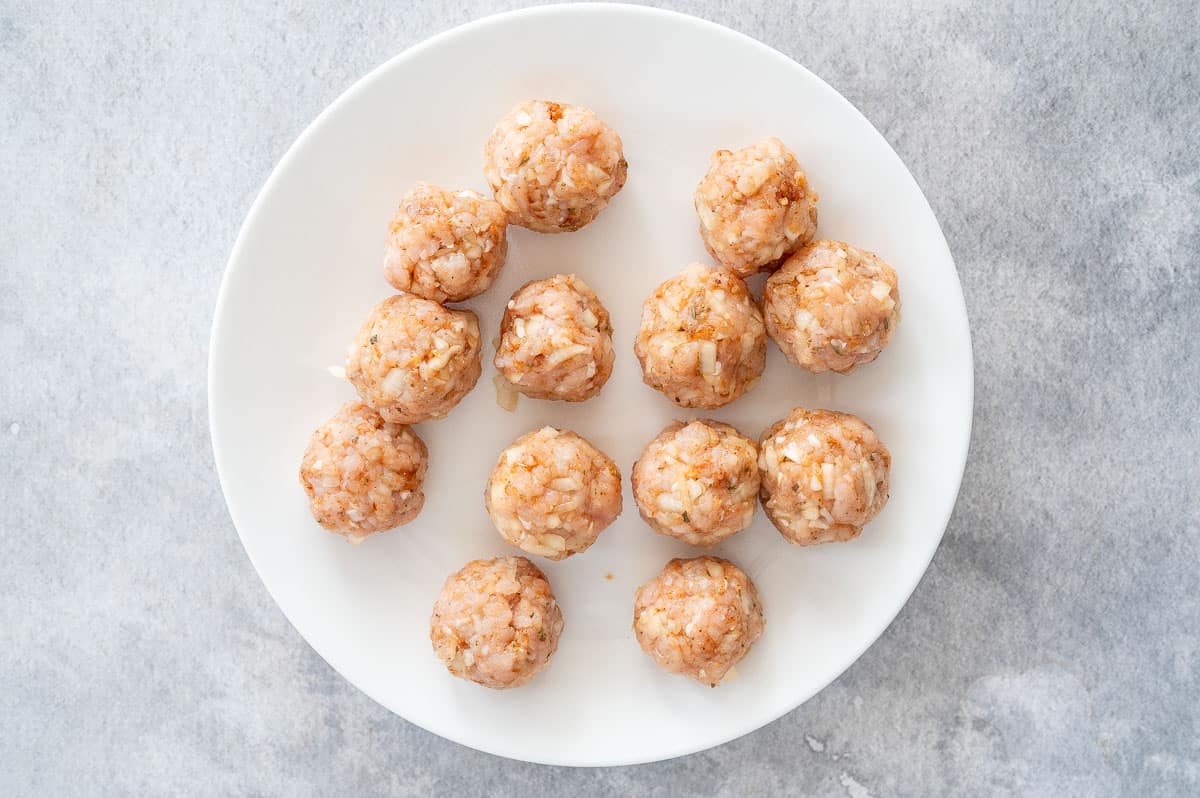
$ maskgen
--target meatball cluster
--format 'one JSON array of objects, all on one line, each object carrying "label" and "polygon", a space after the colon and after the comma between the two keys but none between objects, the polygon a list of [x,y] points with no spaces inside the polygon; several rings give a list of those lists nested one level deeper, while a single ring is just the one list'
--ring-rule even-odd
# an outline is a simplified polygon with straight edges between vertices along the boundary
[{"label": "meatball cluster", "polygon": [[300,467],[300,481],[309,498],[312,515],[321,526],[357,542],[374,533],[403,525],[418,515],[424,503],[423,485],[427,468],[427,450],[423,441],[408,427],[385,421],[375,410],[359,402],[349,402],[313,433]]},{"label": "meatball cluster", "polygon": [[481,374],[481,347],[478,320],[472,311],[447,309],[436,303],[410,294],[399,294],[386,299],[372,310],[350,347],[346,364],[346,376],[365,403],[376,409],[385,420],[396,423],[411,424],[444,417],[473,387]]},{"label": "meatball cluster", "polygon": [[507,542],[529,553],[559,560],[586,550],[619,514],[622,507],[620,474],[612,460],[579,435],[549,427],[544,427],[519,438],[502,453],[492,473],[485,492],[485,505],[494,525]]},{"label": "meatball cluster", "polygon": [[507,211],[510,222],[545,234],[578,230],[593,221],[625,183],[627,170],[620,137],[589,109],[581,106],[539,100],[521,103],[508,112],[496,125],[485,146],[485,174],[498,202]]},{"label": "meatball cluster", "polygon": [[871,427],[855,415],[827,410],[809,410],[799,407],[764,433],[760,442],[761,498],[765,512],[784,538],[795,544],[806,545],[849,540],[859,535],[863,527],[879,513],[887,502],[890,454]]},{"label": "meatball cluster", "polygon": [[633,628],[641,648],[666,671],[687,676],[710,686],[716,686],[762,634],[765,623],[760,595],[749,577],[733,563],[717,557],[703,556],[695,559],[672,559],[656,577],[638,589],[635,600]]},{"label": "meatball cluster", "polygon": [[471,561],[448,578],[432,609],[430,635],[434,652],[452,674],[492,689],[503,689],[522,686],[546,666],[557,648],[564,624],[562,614],[548,580],[540,569],[524,557],[515,556]]},{"label": "meatball cluster", "polygon": [[806,175],[793,153],[778,138],[769,138],[737,151],[721,149],[713,153],[709,170],[696,189],[694,203],[700,222],[700,232],[707,249],[714,259],[744,277],[760,271],[770,271],[787,255],[812,240],[816,231],[818,194],[809,187]]},{"label": "meatball cluster", "polygon": [[461,301],[482,293],[494,282],[504,264],[508,247],[506,233],[507,219],[505,210],[498,203],[470,190],[452,191],[421,182],[403,197],[390,223],[384,259],[385,276],[393,287],[440,303]]},{"label": "meatball cluster", "polygon": [[891,340],[900,319],[900,301],[897,277],[893,268],[875,254],[838,241],[819,240],[795,253],[767,280],[764,292],[764,313],[767,330],[790,361],[811,372],[818,373],[830,370],[845,374],[859,365],[873,361]]},{"label": "meatball cluster", "polygon": [[530,282],[516,292],[508,302],[501,324],[501,335],[494,359],[494,365],[503,377],[518,391],[533,398],[584,401],[598,394],[612,372],[614,357],[610,316],[597,296],[583,280],[574,275],[557,275],[548,279]]},{"label": "meatball cluster", "polygon": [[757,382],[765,366],[766,334],[762,316],[744,281],[728,268],[712,268],[696,263],[664,282],[645,300],[634,349],[642,368],[644,381],[682,407],[715,408],[728,404],[747,392]]},{"label": "meatball cluster", "polygon": [[633,493],[642,517],[653,530],[695,546],[712,546],[746,528],[753,519],[759,492],[758,450],[755,442],[727,424],[703,419],[689,422],[677,422],[667,427],[647,446],[632,469]]},{"label": "meatball cluster", "polygon": [[[348,350],[344,375],[359,394],[312,434],[298,474],[316,522],[354,542],[413,520],[423,508],[428,451],[409,425],[445,417],[481,377],[481,333],[475,313],[444,306],[480,295],[496,281],[507,257],[509,223],[547,234],[578,230],[594,221],[627,181],[622,139],[587,107],[530,100],[513,107],[496,125],[484,146],[485,174],[495,198],[420,182],[403,196],[390,222],[384,258],[385,277],[400,293],[374,306]],[[751,390],[764,372],[768,334],[793,363],[811,372],[846,372],[875,359],[892,338],[901,313],[896,271],[875,254],[835,240],[815,240],[818,196],[794,154],[775,137],[741,149],[716,151],[693,196],[703,242],[717,265],[692,264],[663,282],[644,302],[634,345],[644,382],[683,408],[721,408]],[[714,547],[750,526],[759,502],[784,539],[799,546],[851,539],[881,512],[888,499],[890,454],[871,427],[853,414],[797,407],[755,441],[728,424],[704,418],[671,423],[645,446],[630,475],[640,515],[653,531],[692,546]],[[494,690],[522,686],[548,665],[563,633],[563,615],[545,573],[522,555],[471,561],[446,580],[429,617],[431,647],[451,674]],[[622,511],[621,474],[612,459],[574,432],[546,426],[521,436],[500,453],[484,491],[484,507],[503,540],[526,553],[558,561],[587,550]],[[761,636],[765,625],[761,595],[745,571],[725,558],[673,559],[634,595],[633,630],[640,646],[662,669],[713,686],[721,683]],[[496,386],[506,395],[580,403],[599,395],[615,368],[611,316],[594,291],[574,273],[527,282],[508,300],[495,344]],[[761,309],[744,280],[767,271]]]}]

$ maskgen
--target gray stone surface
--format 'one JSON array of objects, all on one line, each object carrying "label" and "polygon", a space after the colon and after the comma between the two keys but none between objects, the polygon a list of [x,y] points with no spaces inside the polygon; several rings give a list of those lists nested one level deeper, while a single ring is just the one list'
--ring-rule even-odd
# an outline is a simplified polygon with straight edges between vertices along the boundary
[{"label": "gray stone surface", "polygon": [[375,1],[343,6],[206,2],[145,6],[3,1],[0,5],[0,621],[0,794],[764,795],[1194,795],[1200,793],[1200,350],[1200,38],[1194,2],[1119,4],[1100,12],[1076,3],[741,3],[705,0],[672,4],[756,36],[814,69],[854,102],[898,149],[933,203],[959,265],[973,327],[977,380],[974,438],[960,501],[940,551],[913,599],[881,640],[833,686],[782,720],[730,745],[668,763],[608,770],[555,769],[497,759],[436,738],[391,715],[349,686],[307,647],[272,603],[240,548],[216,483],[206,427],[205,360],[210,318],[224,262],[251,199],[289,143],[328,102],[365,71],[432,33],[506,6],[501,1],[412,7]]}]

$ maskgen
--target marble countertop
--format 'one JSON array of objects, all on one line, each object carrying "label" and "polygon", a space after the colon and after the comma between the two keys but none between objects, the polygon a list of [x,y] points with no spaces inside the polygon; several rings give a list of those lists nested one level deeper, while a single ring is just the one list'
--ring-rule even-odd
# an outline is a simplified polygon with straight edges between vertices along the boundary
[{"label": "marble countertop", "polygon": [[1092,12],[1073,3],[761,3],[702,0],[667,3],[758,37],[810,67],[855,103],[897,149],[932,202],[957,260],[973,328],[977,383],[973,441],[960,499],[940,550],[912,599],[880,641],[826,691],[782,719],[732,744],[667,763],[605,770],[550,768],[497,759],[435,737],[397,718],[356,691],[313,653],[276,608],[245,557],[222,501],[209,448],[205,395],[207,338],[220,275],[243,215],[274,164],[307,123],[359,75],[430,34],[510,5],[502,2],[306,4],[195,3],[150,13],[126,7],[16,0],[0,6],[0,528],[0,793],[10,796],[119,794],[674,795],[1194,795],[1200,792],[1200,202],[1200,33],[1191,2],[1134,2]]}]

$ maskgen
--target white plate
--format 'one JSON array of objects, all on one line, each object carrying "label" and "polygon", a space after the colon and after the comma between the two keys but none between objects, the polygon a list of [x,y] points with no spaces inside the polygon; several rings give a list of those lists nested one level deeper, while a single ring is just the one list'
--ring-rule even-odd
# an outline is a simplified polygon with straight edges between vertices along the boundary
[{"label": "white plate", "polygon": [[[495,16],[452,30],[399,55],[355,84],[307,129],[275,169],[246,219],[225,274],[214,322],[210,366],[210,420],[216,460],[229,509],[250,558],[281,609],[316,651],[357,687],[401,716],[444,737],[494,754],[552,764],[609,765],[658,760],[704,749],[750,732],[799,705],[845,670],[888,626],[923,574],[949,519],[965,464],[972,406],[972,364],[965,308],[955,268],[933,212],[895,152],[848,102],[811,73],[762,44],[713,24],[673,13],[632,6],[558,6]],[[733,405],[710,414],[754,436],[798,403],[855,412],[872,424],[893,454],[890,503],[857,541],[811,548],[789,547],[760,513],[752,527],[715,550],[746,568],[762,592],[768,627],[733,679],[714,690],[660,671],[640,650],[630,630],[633,592],[670,558],[701,553],[648,531],[629,494],[629,468],[645,444],[672,419],[693,416],[642,385],[632,345],[642,300],[655,285],[693,260],[708,260],[698,235],[691,195],[714,148],[743,146],[770,134],[794,148],[820,196],[819,234],[869,247],[894,264],[899,276],[904,316],[893,342],[877,361],[848,376],[810,376],[789,365],[773,345],[760,386]],[[485,342],[494,338],[507,296],[524,282],[559,272],[578,272],[611,310],[618,353],[614,374],[599,398],[580,405],[527,400],[512,415],[496,406],[490,357],[477,387],[445,420],[418,426],[431,452],[425,509],[416,522],[353,546],[315,525],[296,475],[309,433],[355,393],[331,373],[368,310],[391,292],[380,271],[384,229],[400,194],[418,179],[483,190],[482,146],[494,122],[513,104],[526,98],[550,98],[590,106],[621,134],[630,166],[628,184],[596,222],[576,233],[548,237],[512,227],[508,264],[494,288],[467,304],[480,315]],[[625,512],[588,552],[559,563],[542,562],[564,609],[565,631],[552,665],[526,688],[497,693],[451,677],[430,651],[427,617],[444,578],[472,558],[514,553],[491,528],[481,496],[496,455],[518,435],[546,423],[576,430],[612,456],[623,469]]]}]

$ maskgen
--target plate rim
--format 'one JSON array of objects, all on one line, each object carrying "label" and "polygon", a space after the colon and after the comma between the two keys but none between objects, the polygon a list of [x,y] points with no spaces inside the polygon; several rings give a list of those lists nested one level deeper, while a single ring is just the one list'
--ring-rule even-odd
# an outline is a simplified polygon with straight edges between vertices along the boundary
[{"label": "plate rim", "polygon": [[[969,318],[959,272],[938,217],[908,166],[874,124],[847,98],[802,64],[768,44],[740,31],[698,16],[662,8],[610,2],[589,3],[557,3],[490,14],[441,31],[400,51],[353,81],[306,126],[280,158],[257,193],[240,227],[221,276],[208,342],[206,401],[210,443],[222,496],[242,548],[272,602],[304,642],[349,685],[407,723],[459,745],[499,757],[542,765],[577,767],[613,767],[660,762],[718,747],[765,727],[797,709],[842,676],[882,637],[911,599],[941,545],[959,497],[973,433],[974,389],[974,356]],[[761,50],[781,67],[798,72],[865,124],[906,175],[937,227],[936,245],[951,265],[956,300],[947,309],[966,334],[965,394],[966,402],[966,432],[954,465],[955,486],[947,506],[932,514],[940,531],[924,563],[903,593],[903,598],[847,663],[826,681],[800,695],[794,703],[765,718],[757,717],[697,746],[693,742],[669,747],[650,757],[602,757],[586,762],[541,757],[532,758],[500,746],[461,742],[445,732],[403,716],[371,692],[344,675],[332,656],[316,646],[275,596],[241,530],[222,464],[224,458],[218,438],[218,423],[214,409],[219,380],[216,374],[218,345],[233,271],[238,267],[250,231],[261,214],[265,198],[306,143],[341,107],[387,72],[424,51],[498,23],[516,18],[569,15],[583,11],[665,18],[677,24],[695,26]]]}]

